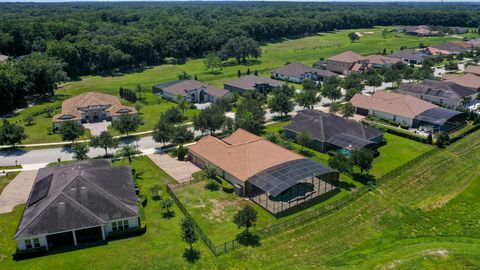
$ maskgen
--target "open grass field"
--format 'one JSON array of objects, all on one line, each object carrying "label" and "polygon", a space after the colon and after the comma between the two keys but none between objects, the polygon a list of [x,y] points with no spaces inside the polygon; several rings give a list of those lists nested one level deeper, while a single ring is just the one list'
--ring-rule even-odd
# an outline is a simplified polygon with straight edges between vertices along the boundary
[{"label": "open grass field", "polygon": [[[144,101],[140,103],[142,107],[140,111],[145,123],[138,131],[145,131],[153,129],[158,120],[159,114],[175,104],[164,100],[160,100],[150,92],[152,86],[161,82],[177,80],[177,74],[184,71],[192,75],[197,75],[199,80],[221,87],[224,81],[236,78],[238,69],[245,75],[247,69],[259,71],[259,75],[268,77],[271,69],[279,67],[288,62],[300,62],[310,65],[321,58],[325,58],[347,50],[351,50],[363,54],[370,54],[382,52],[384,48],[388,50],[398,50],[401,46],[412,47],[417,47],[421,41],[426,45],[439,43],[449,40],[458,40],[458,38],[446,37],[415,37],[393,32],[383,38],[381,34],[383,26],[370,29],[343,30],[329,33],[320,33],[316,35],[298,39],[285,39],[275,43],[269,43],[262,46],[262,58],[240,65],[232,62],[224,68],[220,74],[214,74],[204,69],[203,59],[190,60],[180,65],[162,65],[148,68],[140,72],[135,72],[110,76],[85,76],[78,81],[74,81],[63,84],[57,92],[57,97],[50,101],[28,108],[11,117],[11,121],[24,125],[24,118],[28,115],[35,115],[35,124],[31,126],[25,126],[26,132],[30,137],[23,142],[26,144],[56,142],[61,141],[60,136],[56,134],[47,135],[47,131],[51,126],[51,118],[42,113],[36,115],[50,105],[59,113],[62,100],[89,91],[94,91],[117,95],[119,87],[135,88],[138,83],[145,88]],[[346,35],[352,31],[364,33],[359,42],[351,43]],[[187,115],[191,117],[196,110],[188,110]],[[392,31],[395,27],[386,27]],[[121,101],[128,105],[132,105],[125,101]]]},{"label": "open grass field", "polygon": [[[214,258],[201,242],[195,245],[201,252],[200,259],[193,264],[187,263],[181,256],[186,245],[181,241],[178,223],[181,218],[181,212],[175,208],[176,216],[170,219],[161,218],[160,202],[150,200],[144,210],[144,218],[148,227],[146,235],[110,242],[106,245],[17,262],[12,261],[10,255],[15,250],[15,244],[11,239],[22,211],[19,206],[12,213],[0,215],[0,269],[53,269],[57,268],[82,269],[177,269],[281,269],[287,266],[297,269],[403,269],[478,269],[480,265],[480,224],[478,220],[480,205],[477,198],[480,191],[480,132],[476,132],[413,166],[410,170],[381,185],[375,190],[356,199],[349,205],[313,221],[262,240],[260,247],[242,249]],[[156,183],[163,183],[170,178],[146,158],[142,157],[133,161],[133,167],[139,171],[138,184],[143,192]]]}]

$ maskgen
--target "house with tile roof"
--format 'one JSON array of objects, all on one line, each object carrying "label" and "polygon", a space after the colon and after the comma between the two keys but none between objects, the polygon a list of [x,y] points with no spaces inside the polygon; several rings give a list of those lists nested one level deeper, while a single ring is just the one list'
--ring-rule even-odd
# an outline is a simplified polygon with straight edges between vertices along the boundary
[{"label": "house with tile roof", "polygon": [[475,89],[480,90],[480,76],[475,75],[470,73],[465,73],[467,74],[445,74],[443,77],[444,81],[450,82],[459,85]]},{"label": "house with tile roof", "polygon": [[463,41],[459,41],[455,42],[446,42],[431,46],[429,47],[431,48],[439,50],[449,52],[447,53],[457,55],[463,53],[464,53],[473,49],[473,46]]},{"label": "house with tile roof", "polygon": [[480,76],[480,66],[470,65],[468,65],[465,69],[465,73],[468,73],[473,74],[479,76]]},{"label": "house with tile roof", "polygon": [[195,103],[199,103],[214,102],[220,99],[228,97],[230,94],[230,92],[224,89],[222,89],[206,84],[196,80],[181,80],[177,81],[162,83],[153,86],[153,93],[159,96],[161,96],[169,100],[176,101],[179,96],[185,97],[188,102]]},{"label": "house with tile roof", "polygon": [[366,148],[372,149],[378,146],[383,140],[383,131],[369,126],[357,121],[341,117],[333,114],[315,110],[305,110],[300,112],[292,118],[292,123],[284,127],[283,130],[285,137],[294,139],[304,131],[312,137],[312,141],[309,146],[322,152],[341,149],[349,151],[357,149]]},{"label": "house with tile roof", "polygon": [[414,96],[397,93],[382,91],[376,91],[373,95],[369,96],[360,94],[356,94],[351,100],[351,104],[355,107],[357,114],[370,116],[391,121],[408,127],[417,128],[422,128],[430,130],[437,130],[448,131],[461,126],[465,125],[465,117],[464,113],[439,107],[432,103],[425,101]]},{"label": "house with tile roof", "polygon": [[14,237],[17,243],[18,250],[42,249],[49,250],[103,241],[112,233],[126,230],[140,226],[139,213],[131,169],[127,166],[113,167],[109,160],[90,160],[67,165],[42,168],[38,172]]},{"label": "house with tile roof", "polygon": [[234,133],[222,140],[209,135],[203,137],[195,144],[188,147],[189,157],[192,162],[201,168],[208,166],[215,168],[220,176],[233,185],[237,194],[249,198],[274,214],[278,214],[287,210],[305,203],[322,195],[338,190],[338,181],[339,173],[330,167],[319,164],[314,161],[253,134],[238,128]]},{"label": "house with tile roof", "polygon": [[339,75],[334,73],[327,70],[323,70],[315,68],[310,67],[301,63],[291,63],[279,68],[271,71],[271,78],[279,80],[297,83],[302,83],[306,80],[323,81],[331,77],[335,77]]},{"label": "house with tile roof", "polygon": [[421,50],[409,49],[402,49],[404,50],[394,51],[387,56],[401,59],[405,64],[422,64],[424,60],[430,57],[430,55]]},{"label": "house with tile roof", "polygon": [[478,88],[474,88],[468,87],[448,81],[425,80],[420,83],[402,83],[399,87],[398,92],[416,97],[436,104],[453,108],[458,108],[467,106],[471,104],[464,104],[464,99],[469,99],[473,102],[476,98],[478,93]]},{"label": "house with tile roof", "polygon": [[243,93],[247,91],[252,90],[258,91],[264,93],[269,91],[276,87],[280,87],[286,83],[284,82],[268,78],[251,75],[247,75],[237,79],[225,82],[224,83],[224,89],[230,92]]},{"label": "house with tile roof", "polygon": [[367,67],[368,61],[366,58],[361,55],[351,51],[346,51],[331,57],[327,59],[326,70],[340,74],[347,75],[353,72],[357,72],[361,71]]},{"label": "house with tile roof", "polygon": [[109,121],[114,121],[122,115],[136,115],[137,113],[136,109],[131,107],[122,105],[119,99],[112,95],[94,92],[88,92],[63,101],[61,113],[53,116],[53,124],[57,129],[63,122],[72,121],[80,123],[85,122],[93,122],[106,120]]}]

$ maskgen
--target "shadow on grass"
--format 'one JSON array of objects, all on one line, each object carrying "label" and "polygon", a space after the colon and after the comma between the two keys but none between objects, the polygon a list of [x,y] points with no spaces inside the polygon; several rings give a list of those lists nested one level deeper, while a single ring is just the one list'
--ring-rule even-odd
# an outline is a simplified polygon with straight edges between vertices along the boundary
[{"label": "shadow on grass", "polygon": [[272,119],[274,121],[278,121],[280,122],[287,121],[291,120],[291,115],[275,115],[277,116],[273,116]]},{"label": "shadow on grass", "polygon": [[371,184],[376,182],[376,180],[374,176],[370,174],[352,173],[351,175],[354,180],[361,183],[366,185],[367,184]]},{"label": "shadow on grass", "polygon": [[200,259],[200,251],[194,248],[190,249],[185,249],[184,254],[183,252],[183,257],[186,261],[190,263],[194,263],[198,260]]},{"label": "shadow on grass", "polygon": [[355,185],[351,183],[343,182],[342,181],[339,183],[339,187],[342,189],[344,189],[350,191],[356,188],[356,186]]},{"label": "shadow on grass", "polygon": [[167,219],[168,219],[172,218],[176,216],[176,213],[173,211],[168,211],[163,213],[162,214],[162,218]]},{"label": "shadow on grass", "polygon": [[241,244],[245,246],[249,246],[256,247],[260,246],[260,239],[259,235],[244,231],[243,232],[239,234],[236,236],[236,240]]},{"label": "shadow on grass", "polygon": [[304,156],[307,157],[313,157],[314,155],[314,153],[313,152],[306,149],[302,149],[304,150],[300,150],[299,153]]}]

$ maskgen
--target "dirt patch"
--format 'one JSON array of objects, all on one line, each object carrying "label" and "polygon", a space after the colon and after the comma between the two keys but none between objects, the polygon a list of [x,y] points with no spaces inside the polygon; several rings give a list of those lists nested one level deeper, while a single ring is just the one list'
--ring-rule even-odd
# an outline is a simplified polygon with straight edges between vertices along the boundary
[{"label": "dirt patch", "polygon": [[228,222],[230,220],[229,219],[228,215],[225,215],[225,209],[230,206],[234,206],[239,209],[239,202],[237,201],[220,201],[215,199],[211,199],[207,201],[210,206],[211,204],[211,210],[209,213],[203,214],[203,216],[218,223]]},{"label": "dirt patch", "polygon": [[436,249],[434,250],[428,250],[423,253],[423,255],[429,256],[442,257],[448,257],[449,251],[446,249]]},{"label": "dirt patch", "polygon": [[386,266],[386,267],[381,268],[383,269],[396,269],[398,265],[399,266],[402,262],[402,260],[395,260],[391,262],[389,262]]}]

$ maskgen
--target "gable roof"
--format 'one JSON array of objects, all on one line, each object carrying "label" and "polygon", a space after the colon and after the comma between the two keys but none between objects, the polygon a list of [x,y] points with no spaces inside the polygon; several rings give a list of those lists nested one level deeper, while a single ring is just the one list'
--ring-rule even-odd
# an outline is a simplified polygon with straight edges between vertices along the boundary
[{"label": "gable roof", "polygon": [[157,89],[171,94],[177,96],[177,95],[186,96],[188,91],[194,91],[200,88],[204,88],[208,95],[220,98],[230,93],[226,90],[222,89],[206,84],[196,80],[180,80],[178,81],[162,83],[156,85],[153,87]]},{"label": "gable roof", "polygon": [[[100,225],[112,220],[138,216],[137,201],[130,167],[112,167],[110,162],[106,160],[90,160],[73,164],[60,166],[43,168],[38,171],[32,190],[27,201],[26,207],[16,232],[15,239],[28,237]],[[51,179],[48,186],[43,186],[40,191],[37,184],[41,183],[45,179]],[[45,193],[38,196],[39,191]]]},{"label": "gable roof", "polygon": [[280,74],[286,76],[296,77],[300,77],[307,73],[317,73],[318,69],[313,68],[301,63],[295,62],[294,62],[277,69],[274,69],[270,72]]},{"label": "gable roof", "polygon": [[366,59],[361,55],[351,51],[346,51],[331,57],[327,60],[334,61],[349,63],[355,63]]},{"label": "gable roof", "polygon": [[403,61],[400,58],[396,57],[387,56],[383,55],[369,55],[364,58],[369,61],[367,62],[370,64],[380,65],[389,64],[394,64],[397,62]]},{"label": "gable roof", "polygon": [[264,84],[268,84],[272,87],[277,87],[281,86],[286,83],[281,81],[275,80],[269,78],[261,77],[253,75],[247,75],[249,76],[244,76],[235,80],[232,80],[224,83],[224,85],[227,85],[241,89],[248,90],[254,90],[256,85]]},{"label": "gable roof", "polygon": [[402,50],[396,51],[392,53],[391,53],[387,56],[403,59],[415,60],[418,62],[423,61],[424,59],[429,57],[428,55],[421,51],[418,51],[414,49],[404,49]]},{"label": "gable roof", "polygon": [[470,73],[468,73],[463,75],[455,74],[445,74],[444,77],[445,80],[452,83],[466,87],[477,89],[479,89],[480,87],[480,77]]},{"label": "gable roof", "polygon": [[213,164],[229,174],[244,182],[254,175],[269,168],[295,160],[304,159],[304,157],[253,134],[241,129],[237,129],[233,134],[221,140],[209,135],[203,137],[194,145],[189,146],[189,150],[199,156]]},{"label": "gable roof", "polygon": [[[322,142],[328,142],[343,148],[348,148],[352,149],[364,147],[369,144],[375,144],[371,140],[380,136],[384,133],[380,130],[356,121],[348,119],[332,114],[314,110],[303,110],[293,117],[291,124],[284,127],[284,129],[298,134],[305,131],[315,139]],[[347,145],[336,145],[341,141],[347,142]]]},{"label": "gable roof", "polygon": [[478,66],[468,65],[465,69],[465,73],[469,73],[473,74],[478,75],[480,76],[480,66]]},{"label": "gable roof", "polygon": [[399,88],[399,91],[423,95],[427,95],[446,98],[450,99],[459,100],[465,97],[473,95],[477,93],[477,90],[472,88],[463,86],[452,82],[447,81],[425,80],[421,84],[413,83],[402,83]]},{"label": "gable roof", "polygon": [[77,120],[81,119],[82,112],[81,112],[80,108],[87,108],[93,106],[106,106],[105,110],[109,112],[111,116],[118,115],[129,114],[133,114],[137,113],[136,109],[131,107],[122,105],[117,97],[111,95],[95,92],[87,92],[85,93],[66,100],[62,104],[62,112],[58,114],[53,117],[53,121],[56,122],[64,120]]},{"label": "gable roof", "polygon": [[369,109],[383,112],[412,119],[426,110],[439,107],[431,103],[409,95],[395,93],[383,91],[376,91],[373,95],[369,96],[360,94],[356,94],[351,100],[352,105],[359,108]]},{"label": "gable roof", "polygon": [[463,52],[468,50],[472,48],[472,45],[462,41],[459,41],[455,42],[447,42],[431,46],[429,47],[435,48],[441,50],[453,52]]}]

